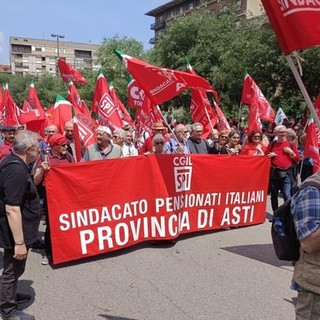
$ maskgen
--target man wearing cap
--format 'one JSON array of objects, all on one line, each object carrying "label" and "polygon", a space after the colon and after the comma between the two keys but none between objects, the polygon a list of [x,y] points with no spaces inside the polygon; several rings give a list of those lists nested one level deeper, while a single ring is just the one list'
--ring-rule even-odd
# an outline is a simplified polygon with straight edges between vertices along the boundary
[{"label": "man wearing cap", "polygon": [[[68,145],[68,141],[66,137],[61,134],[57,133],[49,137],[48,143],[50,148],[49,154],[44,154],[37,160],[36,165],[36,169],[34,175],[34,182],[38,187],[39,189],[43,189],[42,193],[44,197],[45,205],[45,210],[49,215],[46,205],[46,198],[45,187],[43,183],[44,176],[45,172],[49,170],[52,165],[58,165],[62,164],[71,163],[75,161],[71,154],[67,151]],[[49,264],[52,256],[51,240],[50,233],[49,220],[47,215],[45,238],[45,248],[46,256],[42,260],[41,264],[45,265]]]},{"label": "man wearing cap", "polygon": [[11,154],[13,146],[13,142],[16,134],[16,128],[15,130],[14,126],[4,126],[2,130],[2,134],[4,138],[3,142],[0,148],[0,160],[1,160],[5,157]]},{"label": "man wearing cap", "polygon": [[153,126],[153,134],[149,136],[139,150],[139,155],[144,154],[148,152],[151,153],[154,151],[153,140],[154,136],[157,134],[162,134],[164,137],[165,141],[168,141],[169,139],[166,135],[166,128],[163,124],[162,121],[157,121],[159,122],[155,122]]},{"label": "man wearing cap", "polygon": [[112,133],[110,129],[106,126],[99,126],[96,130],[97,143],[89,146],[84,155],[81,161],[103,160],[106,159],[118,158],[122,157],[122,151],[120,146],[112,143],[111,141],[112,137]]}]

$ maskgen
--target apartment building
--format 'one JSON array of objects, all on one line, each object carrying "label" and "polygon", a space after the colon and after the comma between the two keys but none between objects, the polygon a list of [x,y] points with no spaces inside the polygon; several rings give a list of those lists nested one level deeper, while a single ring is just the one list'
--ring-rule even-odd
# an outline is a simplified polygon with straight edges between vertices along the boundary
[{"label": "apartment building", "polygon": [[154,37],[150,39],[149,43],[154,44],[158,38],[164,34],[166,26],[174,19],[180,16],[192,13],[193,11],[205,8],[211,11],[216,15],[218,15],[229,6],[233,6],[237,11],[239,17],[257,16],[262,14],[264,12],[262,5],[261,0],[172,0],[146,13],[146,15],[154,17],[156,21],[151,26],[151,30],[154,30]]},{"label": "apartment building", "polygon": [[10,37],[10,62],[12,74],[19,75],[33,74],[34,75],[40,74],[45,71],[51,74],[57,74],[56,59],[58,57],[63,59],[78,70],[87,69],[97,70],[101,67],[98,62],[97,52],[99,45],[87,43],[79,43],[62,41],[63,37],[58,35],[54,35],[56,40],[37,39],[14,36]]}]

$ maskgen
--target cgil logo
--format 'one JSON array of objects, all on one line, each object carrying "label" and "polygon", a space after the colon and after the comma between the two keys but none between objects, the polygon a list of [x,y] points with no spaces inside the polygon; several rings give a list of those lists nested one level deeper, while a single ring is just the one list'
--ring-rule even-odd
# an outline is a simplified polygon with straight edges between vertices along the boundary
[{"label": "cgil logo", "polygon": [[320,11],[320,0],[278,0],[278,4],[280,5],[280,8],[283,13],[284,17],[285,17],[294,13],[306,11]]},{"label": "cgil logo", "polygon": [[175,188],[176,192],[182,192],[191,190],[192,167],[192,162],[190,157],[186,157],[182,156],[183,157],[177,157],[173,158],[174,170],[174,174]]}]

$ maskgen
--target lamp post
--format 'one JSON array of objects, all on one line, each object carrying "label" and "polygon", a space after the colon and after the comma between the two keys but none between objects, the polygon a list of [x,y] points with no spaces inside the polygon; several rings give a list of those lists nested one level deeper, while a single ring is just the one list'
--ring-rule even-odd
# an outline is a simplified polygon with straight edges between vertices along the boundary
[{"label": "lamp post", "polygon": [[59,39],[63,39],[65,37],[64,35],[56,34],[51,34],[51,38],[52,37],[56,38],[57,42],[57,58],[59,58]]}]

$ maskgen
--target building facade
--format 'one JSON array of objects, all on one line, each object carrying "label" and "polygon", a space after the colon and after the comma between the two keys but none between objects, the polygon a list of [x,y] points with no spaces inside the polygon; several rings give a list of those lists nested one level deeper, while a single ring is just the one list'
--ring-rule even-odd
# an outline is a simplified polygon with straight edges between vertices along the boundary
[{"label": "building facade", "polygon": [[38,75],[43,72],[47,72],[51,74],[57,74],[56,60],[58,56],[63,59],[68,63],[73,66],[78,70],[88,69],[93,70],[98,70],[100,67],[98,60],[97,51],[100,46],[95,44],[91,44],[68,42],[62,41],[58,38],[54,40],[36,39],[12,36],[10,39],[10,62],[12,74],[19,75],[24,75],[29,74]]},{"label": "building facade", "polygon": [[228,7],[233,6],[237,11],[239,17],[251,17],[260,15],[264,12],[262,5],[261,0],[172,0],[146,13],[146,15],[154,17],[156,21],[151,26],[151,30],[154,30],[154,37],[150,39],[149,43],[154,44],[158,38],[164,34],[166,26],[173,20],[178,17],[184,15],[189,14],[196,10],[203,9],[207,9],[211,11],[216,15],[218,15]]}]

